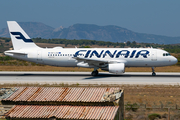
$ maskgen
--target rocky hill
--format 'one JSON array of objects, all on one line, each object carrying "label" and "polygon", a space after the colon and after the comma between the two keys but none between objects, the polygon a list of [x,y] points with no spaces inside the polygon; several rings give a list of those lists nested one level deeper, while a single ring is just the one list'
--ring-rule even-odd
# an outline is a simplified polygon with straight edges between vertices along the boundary
[{"label": "rocky hill", "polygon": [[[75,39],[79,39],[98,40],[105,41],[118,42],[135,41],[139,43],[143,43],[141,42],[148,43],[168,44],[173,44],[180,43],[180,37],[172,37],[157,35],[141,33],[134,32],[130,30],[120,27],[112,25],[105,26],[101,26],[90,24],[75,24],[66,28],[64,28],[61,26],[55,29],[55,28],[48,26],[42,23],[32,22],[19,22],[20,26],[26,31],[31,38],[34,38],[39,37],[48,39],[51,38],[56,38]],[[9,37],[8,29],[7,28],[3,28],[5,29],[0,30],[0,37]]]},{"label": "rocky hill", "polygon": [[[54,29],[54,28],[49,26],[42,23],[36,22],[19,22],[19,25],[23,28],[25,32],[27,32],[28,35],[32,38],[40,37],[45,38],[50,38],[50,36],[51,36]],[[4,29],[0,30],[0,37],[10,37],[8,30],[8,28],[2,28]]]}]

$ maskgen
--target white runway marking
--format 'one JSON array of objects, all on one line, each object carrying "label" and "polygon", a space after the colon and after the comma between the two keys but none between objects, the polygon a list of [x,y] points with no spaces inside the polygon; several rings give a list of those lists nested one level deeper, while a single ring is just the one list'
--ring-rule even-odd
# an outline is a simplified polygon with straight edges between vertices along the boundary
[{"label": "white runway marking", "polygon": [[157,75],[156,76],[152,76],[150,72],[144,73],[146,72],[128,72],[124,74],[119,75],[111,74],[106,72],[100,73],[99,74],[97,77],[93,77],[91,76],[91,72],[0,72],[0,82],[1,84],[8,83],[30,83],[49,84],[57,83],[72,84],[78,84],[76,83],[83,84],[152,84],[150,85],[157,84],[169,84],[173,85],[180,84],[180,73],[157,73]]}]

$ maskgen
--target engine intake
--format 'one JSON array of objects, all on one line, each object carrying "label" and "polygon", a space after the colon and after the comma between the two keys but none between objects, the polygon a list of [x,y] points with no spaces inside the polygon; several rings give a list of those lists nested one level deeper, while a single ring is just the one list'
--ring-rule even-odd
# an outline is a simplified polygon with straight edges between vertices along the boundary
[{"label": "engine intake", "polygon": [[110,73],[114,73],[118,74],[126,72],[125,71],[125,64],[123,63],[111,63],[113,64],[108,64],[108,67],[106,68],[100,68],[103,70],[109,71]]}]

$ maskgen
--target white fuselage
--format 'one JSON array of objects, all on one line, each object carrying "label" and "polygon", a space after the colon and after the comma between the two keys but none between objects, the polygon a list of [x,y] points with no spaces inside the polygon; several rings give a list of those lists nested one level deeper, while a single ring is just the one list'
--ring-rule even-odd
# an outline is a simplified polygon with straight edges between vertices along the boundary
[{"label": "white fuselage", "polygon": [[125,64],[125,67],[157,67],[173,65],[173,64],[177,63],[177,59],[169,54],[165,51],[160,49],[146,48],[65,48],[58,47],[54,48],[48,48],[28,49],[22,49],[17,51],[21,53],[26,53],[26,55],[22,54],[11,54],[11,52],[7,51],[5,53],[6,55],[11,56],[15,58],[33,62],[43,64],[54,66],[69,67],[84,67],[82,66],[78,66],[79,61],[73,58],[76,57],[89,59],[98,60],[104,60],[112,62],[115,61],[121,62]]},{"label": "white fuselage", "polygon": [[7,21],[8,26],[14,50],[5,51],[4,54],[15,58],[33,62],[43,64],[54,66],[69,67],[79,67],[94,68],[94,71],[90,74],[93,76],[99,75],[97,69],[101,68],[100,69],[108,71],[111,73],[117,73],[115,74],[124,73],[125,71],[125,67],[152,67],[152,71],[153,71],[152,75],[156,75],[154,71],[154,67],[167,66],[172,65],[177,63],[177,59],[169,54],[169,53],[163,50],[150,48],[95,48],[64,48],[60,47],[50,48],[41,48],[36,45],[19,25],[16,21]]}]

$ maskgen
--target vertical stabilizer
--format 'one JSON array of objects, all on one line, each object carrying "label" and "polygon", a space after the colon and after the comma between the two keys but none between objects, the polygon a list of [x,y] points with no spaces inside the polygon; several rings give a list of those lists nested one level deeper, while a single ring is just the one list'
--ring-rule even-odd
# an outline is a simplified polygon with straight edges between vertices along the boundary
[{"label": "vertical stabilizer", "polygon": [[39,48],[30,38],[25,32],[19,25],[16,21],[7,21],[8,26],[10,35],[11,37],[12,42],[14,50],[18,50],[23,49],[30,48],[34,49],[32,48]]}]

